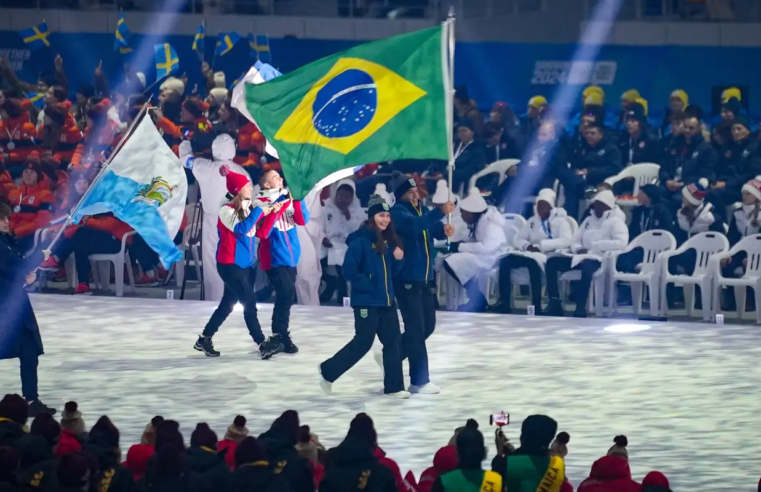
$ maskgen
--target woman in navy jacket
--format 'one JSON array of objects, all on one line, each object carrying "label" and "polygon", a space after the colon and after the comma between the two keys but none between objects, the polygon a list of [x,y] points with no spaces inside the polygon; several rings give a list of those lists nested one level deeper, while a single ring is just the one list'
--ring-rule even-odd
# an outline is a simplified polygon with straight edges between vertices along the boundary
[{"label": "woman in navy jacket", "polygon": [[384,394],[400,399],[410,398],[410,393],[405,391],[400,350],[401,334],[393,288],[393,276],[401,271],[404,254],[392,223],[388,204],[378,194],[370,197],[367,222],[347,238],[348,249],[345,256],[342,270],[344,277],[351,285],[351,305],[354,311],[355,325],[355,334],[353,339],[337,353],[319,366],[322,389],[329,394],[332,390],[332,383],[357,363],[372,347],[376,334],[383,345],[384,381]]}]

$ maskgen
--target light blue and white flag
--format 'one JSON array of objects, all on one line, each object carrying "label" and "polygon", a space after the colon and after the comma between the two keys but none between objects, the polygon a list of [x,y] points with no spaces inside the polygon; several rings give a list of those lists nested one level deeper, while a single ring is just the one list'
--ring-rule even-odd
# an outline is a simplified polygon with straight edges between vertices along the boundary
[{"label": "light blue and white flag", "polygon": [[82,217],[109,212],[132,227],[159,256],[166,269],[183,256],[173,241],[181,226],[187,195],[187,178],[178,158],[164,141],[150,118],[146,116],[140,122],[89,192],[72,216],[73,223],[78,223]]},{"label": "light blue and white flag", "polygon": [[[247,83],[257,85],[266,82],[282,75],[279,71],[270,65],[259,60],[251,68],[241,80],[233,87],[232,106],[237,109],[252,122],[256,123],[253,117],[248,110],[245,99],[245,86]],[[267,140],[266,142],[265,149],[267,153],[276,158],[279,158],[277,151]]]}]

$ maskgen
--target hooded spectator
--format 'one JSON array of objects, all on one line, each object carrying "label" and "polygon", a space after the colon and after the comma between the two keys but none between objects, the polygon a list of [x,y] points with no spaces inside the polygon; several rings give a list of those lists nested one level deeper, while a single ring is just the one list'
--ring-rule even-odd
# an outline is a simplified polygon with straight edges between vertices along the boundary
[{"label": "hooded spectator", "polygon": [[371,418],[364,413],[360,413],[351,422],[349,431],[344,441],[338,446],[328,451],[325,475],[319,488],[320,492],[343,492],[367,490],[382,492],[396,492],[400,490],[398,482],[388,467],[381,464],[377,456],[374,452],[377,448],[377,436]]},{"label": "hooded spectator", "polygon": [[16,492],[21,489],[18,488],[17,475],[21,461],[21,457],[17,448],[0,444],[0,491],[7,492]]},{"label": "hooded spectator", "polygon": [[270,429],[261,435],[259,439],[266,449],[268,457],[275,467],[275,474],[281,474],[286,479],[294,492],[312,492],[314,488],[312,473],[307,460],[299,456],[295,448],[298,440],[300,426],[298,413],[293,410],[288,410],[275,420]]},{"label": "hooded spectator", "polygon": [[432,492],[442,492],[467,490],[474,489],[499,491],[503,489],[502,476],[494,471],[484,471],[481,464],[486,457],[486,449],[483,436],[477,429],[467,428],[458,435],[456,445],[458,460],[458,469],[449,472],[438,477],[433,484]]},{"label": "hooded spectator", "polygon": [[57,471],[56,473],[60,492],[79,492],[89,490],[90,480],[90,471],[88,459],[84,454],[78,452],[65,455],[60,458],[57,465]]},{"label": "hooded spectator", "polygon": [[671,492],[669,480],[664,474],[658,471],[651,471],[646,475],[642,481],[642,492]]},{"label": "hooded spectator", "polygon": [[135,483],[132,474],[120,464],[120,434],[118,430],[107,416],[102,416],[91,429],[87,441],[83,446],[83,450],[98,459],[99,471],[94,479],[101,487],[106,486],[110,492],[130,491],[134,489]]},{"label": "hooded spectator", "polygon": [[324,467],[320,456],[324,459],[325,448],[320,443],[317,435],[310,432],[309,426],[303,425],[300,429],[299,441],[296,446],[297,451],[300,457],[307,459],[312,470],[314,479],[315,489],[318,489],[324,475]]},{"label": "hooded spectator", "polygon": [[247,422],[245,417],[241,415],[237,415],[232,424],[228,427],[223,440],[219,441],[217,448],[219,452],[226,450],[225,457],[225,461],[231,469],[235,469],[235,452],[238,445],[241,442],[249,435],[249,431],[246,425]]},{"label": "hooded spectator", "polygon": [[141,437],[140,444],[136,444],[131,446],[128,451],[126,461],[122,464],[132,473],[137,481],[145,475],[151,458],[155,453],[155,446],[157,429],[164,421],[163,416],[155,416],[146,427]]},{"label": "hooded spectator", "polygon": [[282,474],[275,473],[274,467],[270,466],[265,448],[256,438],[250,436],[244,438],[238,445],[235,451],[235,471],[232,476],[230,488],[230,492],[289,492],[293,490]]},{"label": "hooded spectator", "polygon": [[217,452],[217,436],[209,427],[207,423],[199,423],[191,435],[190,446],[187,450],[187,457],[190,470],[204,477],[221,490],[226,490],[228,486],[230,477],[230,470],[225,461],[225,456],[228,451]]},{"label": "hooded spectator", "polygon": [[60,422],[62,430],[71,432],[76,436],[83,436],[86,432],[86,426],[81,412],[79,409],[77,402],[70,401],[65,404],[64,410],[61,416],[61,422]]},{"label": "hooded spectator", "polygon": [[[433,461],[433,466],[424,470],[420,477],[417,488],[417,492],[431,492],[435,481],[441,476],[456,469],[459,463],[457,453],[457,449],[454,444],[450,444],[439,449],[434,456]],[[456,443],[456,436],[452,438]]]},{"label": "hooded spectator", "polygon": [[627,460],[618,455],[609,455],[599,459],[593,464],[588,478],[583,481],[578,487],[577,492],[641,492],[641,485],[631,479],[631,472]]},{"label": "hooded spectator", "polygon": [[25,433],[25,426],[28,418],[29,406],[27,402],[20,395],[14,394],[6,394],[0,402],[0,446],[15,446],[18,441]]},{"label": "hooded spectator", "polygon": [[61,427],[50,414],[42,413],[37,415],[31,425],[29,434],[22,437],[16,445],[21,454],[21,462],[17,477],[18,483],[23,485],[42,490],[54,490],[57,485],[56,472],[57,465],[54,450],[58,443]]}]

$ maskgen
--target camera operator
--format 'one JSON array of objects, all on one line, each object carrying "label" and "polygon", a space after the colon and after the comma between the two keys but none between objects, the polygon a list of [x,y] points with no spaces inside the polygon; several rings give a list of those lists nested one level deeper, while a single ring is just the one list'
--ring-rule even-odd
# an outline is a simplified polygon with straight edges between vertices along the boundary
[{"label": "camera operator", "polygon": [[33,283],[36,277],[34,272],[35,266],[40,264],[42,258],[38,257],[24,258],[15,237],[9,232],[11,210],[8,205],[0,203],[0,312],[2,316],[0,323],[0,360],[18,358],[20,362],[20,372],[22,387],[22,394],[29,404],[29,415],[34,416],[39,413],[55,414],[55,409],[46,406],[38,399],[38,357],[44,353],[39,329],[29,297],[24,287]]}]

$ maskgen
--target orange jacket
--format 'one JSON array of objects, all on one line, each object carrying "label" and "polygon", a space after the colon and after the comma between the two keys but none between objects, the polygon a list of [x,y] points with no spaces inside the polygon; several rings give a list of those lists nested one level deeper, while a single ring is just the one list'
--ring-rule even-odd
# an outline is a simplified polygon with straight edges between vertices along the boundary
[{"label": "orange jacket", "polygon": [[8,196],[11,191],[16,188],[15,184],[14,184],[9,172],[5,170],[0,176],[0,196]]},{"label": "orange jacket", "polygon": [[[60,159],[63,164],[67,164],[70,163],[77,147],[82,140],[83,136],[73,119],[70,117],[62,130],[60,137],[57,143],[54,155]],[[43,134],[44,130],[44,124],[40,127],[39,134]]]},{"label": "orange jacket", "polygon": [[[132,227],[109,214],[99,214],[101,215],[92,216],[83,220],[75,226],[70,226],[64,231],[64,236],[68,238],[73,237],[77,230],[82,227],[86,227],[109,233],[118,240],[122,240],[124,235],[133,231]],[[127,241],[130,245],[132,241],[132,236]]]},{"label": "orange jacket", "polygon": [[252,122],[248,122],[243,127],[238,130],[238,138],[236,155],[233,161],[238,164],[244,166],[259,166],[261,157],[263,155],[266,141],[263,135],[256,125]]},{"label": "orange jacket", "polygon": [[165,141],[170,145],[175,154],[179,155],[179,143],[184,138],[191,139],[195,132],[207,132],[211,129],[211,125],[206,117],[196,119],[193,123],[177,125],[168,118],[164,117],[158,120],[157,125],[163,132]]},{"label": "orange jacket", "polygon": [[10,219],[10,226],[11,230],[17,237],[22,238],[32,234],[37,230],[45,227],[49,225],[52,215],[51,211],[54,203],[54,197],[50,190],[41,183],[35,186],[28,186],[22,183],[20,187],[13,190],[9,193],[9,198],[14,211]]},{"label": "orange jacket", "polygon": [[109,120],[108,124],[97,133],[93,132],[89,128],[85,129],[84,136],[81,143],[77,145],[70,162],[70,166],[74,169],[89,169],[93,164],[102,162],[102,155],[111,145],[113,141],[116,128],[114,123]]},{"label": "orange jacket", "polygon": [[4,120],[0,121],[0,147],[2,153],[5,154],[5,160],[7,164],[14,164],[23,163],[31,151],[39,151],[39,147],[35,140],[37,136],[37,131],[34,125],[29,121],[29,116],[25,111],[17,118]]}]

